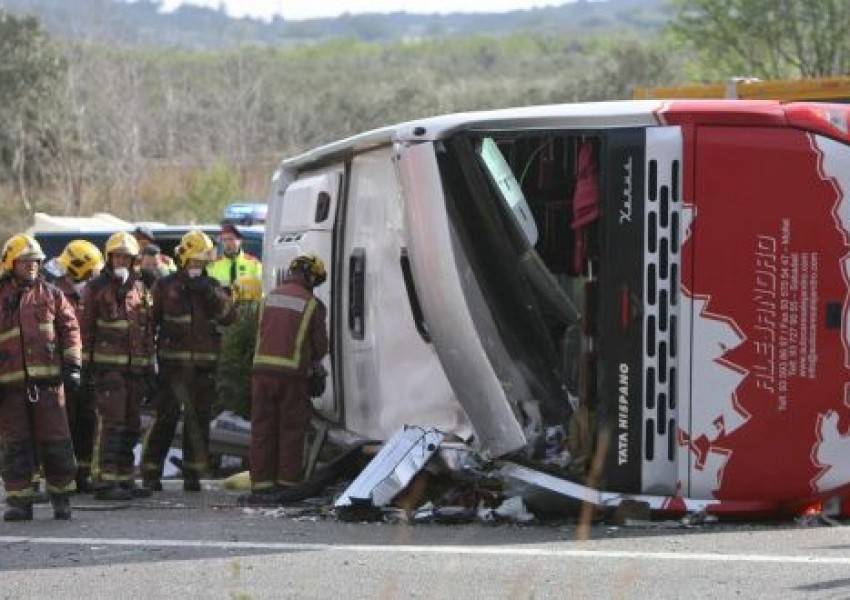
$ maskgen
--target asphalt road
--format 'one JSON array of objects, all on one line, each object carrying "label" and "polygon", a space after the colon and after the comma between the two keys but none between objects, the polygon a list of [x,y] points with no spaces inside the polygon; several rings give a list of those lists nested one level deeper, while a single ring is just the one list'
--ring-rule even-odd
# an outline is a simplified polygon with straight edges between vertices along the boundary
[{"label": "asphalt road", "polygon": [[631,527],[591,526],[586,535],[571,521],[529,525],[472,523],[460,525],[425,524],[347,523],[336,521],[319,502],[274,510],[238,508],[235,493],[209,490],[196,495],[168,490],[149,500],[120,504],[99,503],[86,496],[74,497],[75,515],[71,522],[54,521],[49,506],[37,506],[34,523],[0,523],[0,598],[241,598],[652,598],[845,598],[850,597],[850,528],[817,524],[707,524],[686,529],[675,522],[644,523]]}]

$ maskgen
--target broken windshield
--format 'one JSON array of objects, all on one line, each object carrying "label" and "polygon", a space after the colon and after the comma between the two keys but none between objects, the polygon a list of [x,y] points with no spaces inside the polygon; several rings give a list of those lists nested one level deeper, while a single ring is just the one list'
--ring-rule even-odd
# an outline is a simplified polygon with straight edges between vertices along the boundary
[{"label": "broken windshield", "polygon": [[438,156],[453,230],[464,264],[460,264],[468,303],[490,359],[530,438],[538,446],[552,429],[567,428],[570,417],[582,404],[593,403],[596,391],[595,346],[595,283],[600,261],[598,238],[599,206],[596,164],[600,140],[588,135],[528,132],[524,134],[459,135],[445,142]]}]

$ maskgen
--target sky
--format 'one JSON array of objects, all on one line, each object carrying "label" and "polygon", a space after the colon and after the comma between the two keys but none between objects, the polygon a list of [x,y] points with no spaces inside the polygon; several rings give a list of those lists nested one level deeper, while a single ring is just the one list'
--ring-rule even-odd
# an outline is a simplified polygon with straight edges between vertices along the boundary
[{"label": "sky", "polygon": [[564,4],[570,0],[372,0],[160,0],[164,10],[172,10],[182,4],[192,4],[217,8],[222,4],[226,5],[228,14],[235,17],[248,16],[267,19],[276,14],[292,20],[337,16],[344,13],[389,12],[401,11],[419,13],[478,12],[504,12],[512,10],[535,8]]}]

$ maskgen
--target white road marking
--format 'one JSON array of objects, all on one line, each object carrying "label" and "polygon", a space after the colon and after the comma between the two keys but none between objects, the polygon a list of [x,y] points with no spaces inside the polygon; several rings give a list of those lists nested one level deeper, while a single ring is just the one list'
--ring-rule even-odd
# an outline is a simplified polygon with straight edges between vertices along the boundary
[{"label": "white road marking", "polygon": [[850,556],[783,555],[631,551],[536,548],[461,546],[328,544],[220,541],[214,540],[77,538],[9,536],[0,536],[0,544],[32,544],[86,546],[128,546],[136,548],[179,548],[245,550],[302,551],[376,553],[439,554],[482,556],[553,557],[560,558],[600,558],[703,562],[733,562],[823,565],[850,565]]}]

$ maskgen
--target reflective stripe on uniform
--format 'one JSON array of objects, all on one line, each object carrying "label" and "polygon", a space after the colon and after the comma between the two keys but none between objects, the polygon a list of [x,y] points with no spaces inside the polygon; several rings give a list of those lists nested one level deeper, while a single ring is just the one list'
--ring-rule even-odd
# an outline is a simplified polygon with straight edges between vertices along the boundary
[{"label": "reflective stripe on uniform", "polygon": [[162,359],[185,360],[191,360],[218,361],[218,354],[214,353],[204,352],[180,351],[166,350],[159,350],[159,357]]},{"label": "reflective stripe on uniform", "polygon": [[254,491],[261,491],[273,489],[275,485],[273,481],[262,481],[258,482],[251,482],[251,489]]},{"label": "reflective stripe on uniform", "polygon": [[[302,345],[313,313],[317,304],[315,299],[311,298],[307,303],[307,308],[301,318],[296,338],[293,354],[289,357],[284,357],[272,355],[256,354],[254,361],[254,365],[262,365],[286,367],[296,369],[300,366]],[[258,335],[257,349],[261,348],[261,336]]]},{"label": "reflective stripe on uniform", "polygon": [[80,362],[82,358],[82,352],[81,348],[72,347],[64,350],[63,353],[63,357],[66,359],[72,359],[76,361],[76,362]]},{"label": "reflective stripe on uniform", "polygon": [[266,297],[265,305],[266,307],[275,308],[280,308],[293,310],[299,313],[303,311],[308,301],[299,297],[277,294],[271,294]]},{"label": "reflective stripe on uniform", "polygon": [[130,481],[131,477],[130,475],[119,475],[114,473],[102,472],[99,475],[100,480],[107,482],[121,482]]},{"label": "reflective stripe on uniform", "polygon": [[163,317],[164,321],[172,322],[177,323],[192,323],[192,316],[189,314],[185,315],[179,316],[174,316],[166,315]]},{"label": "reflective stripe on uniform", "polygon": [[49,334],[55,334],[55,328],[54,323],[50,322],[38,323],[38,329],[43,332]]},{"label": "reflective stripe on uniform", "polygon": [[121,319],[112,321],[108,321],[100,319],[96,320],[97,327],[100,327],[114,329],[129,329],[129,321],[125,319]]},{"label": "reflective stripe on uniform", "polygon": [[34,496],[34,491],[31,487],[27,487],[21,490],[6,490],[6,498],[30,498]]},{"label": "reflective stripe on uniform", "polygon": [[0,343],[7,341],[15,337],[19,337],[21,332],[19,327],[15,327],[5,332],[0,333]]},{"label": "reflective stripe on uniform", "polygon": [[149,366],[153,363],[152,359],[145,357],[139,357],[135,356],[129,357],[125,354],[110,354],[98,352],[94,352],[91,360],[96,363],[119,365]]},{"label": "reflective stripe on uniform", "polygon": [[26,370],[29,377],[42,378],[48,377],[52,378],[60,376],[60,367],[57,365],[49,365],[45,366],[27,366]]},{"label": "reflective stripe on uniform", "polygon": [[10,372],[0,374],[0,383],[9,383],[22,381],[28,377],[33,378],[58,378],[60,375],[60,367],[56,365],[50,365],[46,366],[31,366],[26,368],[26,371],[22,369]]},{"label": "reflective stripe on uniform", "polygon": [[0,374],[0,383],[10,383],[24,380],[26,375],[23,369],[15,371]]},{"label": "reflective stripe on uniform", "polygon": [[73,479],[69,483],[64,486],[58,486],[52,485],[48,483],[46,487],[48,493],[53,494],[65,494],[73,492],[77,489],[76,483]]}]

